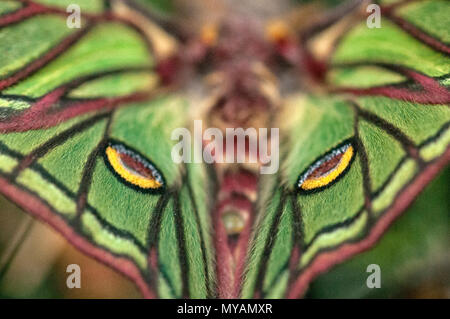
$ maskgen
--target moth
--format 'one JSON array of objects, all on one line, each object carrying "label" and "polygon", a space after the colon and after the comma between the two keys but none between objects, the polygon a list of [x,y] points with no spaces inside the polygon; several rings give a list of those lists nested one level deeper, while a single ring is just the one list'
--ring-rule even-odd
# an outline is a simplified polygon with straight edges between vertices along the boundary
[{"label": "moth", "polygon": [[[67,27],[69,0],[7,0],[0,3],[0,192],[39,220],[49,224],[79,250],[125,275],[135,283],[145,298],[301,298],[314,278],[353,256],[371,248],[428,183],[447,165],[450,159],[450,74],[449,3],[445,1],[377,1],[381,11],[381,28],[367,27],[367,1],[346,1],[331,7],[328,2],[240,1],[173,3],[148,0],[76,0],[81,9],[81,28]],[[192,127],[194,120],[202,120],[206,128],[280,128],[280,167],[275,174],[259,175],[260,163],[175,163],[171,158],[173,130]]]}]

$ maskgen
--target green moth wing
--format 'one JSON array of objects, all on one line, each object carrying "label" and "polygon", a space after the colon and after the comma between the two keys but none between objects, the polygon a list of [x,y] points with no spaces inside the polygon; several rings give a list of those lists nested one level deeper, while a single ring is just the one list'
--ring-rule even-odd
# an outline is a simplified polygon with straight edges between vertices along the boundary
[{"label": "green moth wing", "polygon": [[164,96],[149,102],[142,102],[128,105],[115,112],[99,112],[76,117],[52,128],[2,134],[0,138],[1,156],[1,190],[19,204],[60,231],[78,248],[123,272],[137,283],[145,296],[156,296],[168,298],[180,298],[184,296],[204,298],[212,295],[212,260],[207,199],[204,190],[208,182],[204,168],[194,164],[182,167],[171,160],[171,143],[161,144],[161,140],[170,141],[171,130],[183,124],[184,117],[180,117],[186,110],[186,103],[180,98]]},{"label": "green moth wing", "polygon": [[[438,298],[445,295],[442,293],[447,282],[439,279],[445,270],[448,258],[448,251],[447,247],[449,230],[448,199],[447,187],[450,170],[447,168],[428,186],[401,218],[393,224],[389,231],[382,237],[379,243],[372,249],[355,257],[349,261],[338,266],[326,274],[317,278],[313,283],[307,293],[307,297],[336,298],[389,298],[404,295],[415,298],[426,298],[433,295]],[[366,280],[371,273],[367,271],[368,266],[374,264],[379,265],[381,272],[381,287],[377,289],[368,289]]]},{"label": "green moth wing", "polygon": [[82,251],[120,271],[136,283],[145,297],[177,298],[186,297],[206,298],[213,295],[213,262],[207,193],[209,179],[203,166],[194,164],[184,166],[174,163],[171,158],[171,131],[184,125],[188,117],[186,101],[179,97],[158,93],[159,78],[155,73],[152,45],[137,26],[121,18],[112,15],[107,1],[80,1],[83,25],[78,29],[67,28],[65,9],[70,2],[43,0],[31,2],[8,1],[0,7],[0,37],[6,41],[1,51],[0,76],[0,188],[2,192],[32,214],[50,224]]},{"label": "green moth wing", "polygon": [[448,85],[450,66],[445,30],[449,29],[448,19],[434,20],[422,31],[421,15],[435,7],[445,17],[450,13],[450,6],[442,1],[424,1],[386,9],[387,17],[382,20],[382,28],[369,29],[363,19],[338,38],[330,50],[327,63],[326,81],[334,95],[295,95],[285,100],[283,113],[279,117],[282,145],[280,171],[276,175],[261,179],[257,218],[241,292],[243,298],[258,297],[273,298],[302,296],[313,278],[352,256],[373,246],[388,227],[411,202],[420,191],[450,160],[450,93]]}]

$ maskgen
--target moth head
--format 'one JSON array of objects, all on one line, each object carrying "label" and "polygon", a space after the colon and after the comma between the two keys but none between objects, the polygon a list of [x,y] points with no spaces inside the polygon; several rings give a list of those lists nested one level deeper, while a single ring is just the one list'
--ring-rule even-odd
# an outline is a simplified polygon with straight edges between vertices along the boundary
[{"label": "moth head", "polygon": [[107,165],[118,178],[121,181],[127,185],[142,191],[155,191],[164,189],[165,184],[163,176],[153,163],[152,163],[142,155],[121,143],[110,141],[105,149],[105,158]]},{"label": "moth head", "polygon": [[320,157],[301,174],[297,183],[297,187],[302,191],[308,192],[313,191],[320,191],[330,186],[339,180],[348,170],[355,155],[355,149],[350,141],[346,141]]}]

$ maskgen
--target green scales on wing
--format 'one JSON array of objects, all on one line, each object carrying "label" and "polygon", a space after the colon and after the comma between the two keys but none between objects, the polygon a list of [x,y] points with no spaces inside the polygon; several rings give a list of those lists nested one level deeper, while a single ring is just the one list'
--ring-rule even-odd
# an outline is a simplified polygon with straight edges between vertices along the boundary
[{"label": "green scales on wing", "polygon": [[[80,30],[67,28],[64,16],[40,14],[1,28],[0,37],[9,50],[1,52],[0,73],[2,89],[0,109],[4,126],[0,138],[0,172],[2,185],[9,184],[12,188],[2,189],[22,206],[55,227],[84,252],[105,262],[128,275],[138,284],[145,295],[169,298],[193,297],[204,298],[212,294],[213,272],[208,199],[205,191],[209,183],[204,167],[195,164],[182,166],[172,162],[170,152],[172,145],[170,135],[173,129],[185,125],[188,116],[186,101],[174,95],[161,95],[149,101],[149,97],[157,85],[157,79],[152,70],[154,63],[148,44],[134,28],[119,21],[87,21]],[[117,173],[120,168],[131,176],[137,176],[144,180],[158,180],[151,189],[142,184],[129,182]],[[79,4],[90,12],[99,13],[101,1],[86,1]],[[23,116],[20,127],[7,121],[15,116]],[[117,102],[123,103],[121,110],[114,110]],[[52,101],[52,94],[58,95],[57,103]],[[115,157],[117,166],[113,167],[110,162]],[[114,154],[108,157],[108,150],[113,150]],[[33,117],[30,113],[43,111]]]},{"label": "green scales on wing", "polygon": [[[311,279],[328,269],[333,265],[371,247],[385,229],[418,192],[421,184],[430,179],[449,161],[450,129],[450,93],[448,82],[450,75],[450,59],[448,53],[427,44],[387,19],[383,19],[381,29],[368,29],[364,20],[340,38],[330,57],[330,67],[326,77],[329,86],[337,93],[333,96],[292,96],[284,102],[284,114],[279,115],[282,145],[279,174],[262,179],[257,205],[257,219],[242,289],[242,297],[265,297],[269,298],[296,297],[303,295]],[[444,1],[422,1],[400,7],[395,14],[435,37],[448,49],[450,5]],[[424,26],[423,17],[427,11],[433,16],[427,16],[428,25]]]},{"label": "green scales on wing", "polygon": [[[170,132],[182,124],[180,115],[186,111],[186,104],[182,99],[174,97],[160,97],[151,102],[134,103],[112,113],[85,114],[48,129],[6,134],[0,135],[1,157],[1,177],[8,180],[27,196],[37,196],[55,215],[55,223],[65,223],[91,244],[106,250],[116,257],[132,260],[145,281],[158,280],[156,293],[161,297],[181,297],[186,295],[200,297],[207,297],[213,280],[211,268],[212,255],[207,201],[204,191],[207,186],[206,174],[202,167],[193,164],[182,167],[173,163],[170,157]],[[149,193],[146,188],[129,183],[117,176],[106,155],[107,149],[118,145],[122,146],[116,153],[121,164],[128,172],[150,180],[156,173],[149,170],[146,176],[139,168],[150,163],[162,178],[154,192]],[[152,265],[152,257],[158,256],[158,265]],[[122,154],[135,156],[120,160]]]}]

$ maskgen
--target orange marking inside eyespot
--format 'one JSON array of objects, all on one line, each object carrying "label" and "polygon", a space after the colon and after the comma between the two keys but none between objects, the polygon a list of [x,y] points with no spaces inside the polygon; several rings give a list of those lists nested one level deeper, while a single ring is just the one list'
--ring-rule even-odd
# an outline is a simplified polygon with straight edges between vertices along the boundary
[{"label": "orange marking inside eyespot", "polygon": [[324,163],[310,174],[306,180],[302,183],[300,187],[305,190],[311,190],[328,185],[330,183],[335,180],[338,176],[342,174],[349,164],[354,154],[354,148],[350,145],[343,154],[337,155],[333,158]]},{"label": "orange marking inside eyespot", "polygon": [[153,176],[150,170],[136,160],[131,158],[127,154],[122,154],[109,145],[106,149],[106,153],[108,160],[115,172],[128,182],[132,184],[140,187],[144,189],[155,189],[159,188],[163,185],[157,181]]}]

